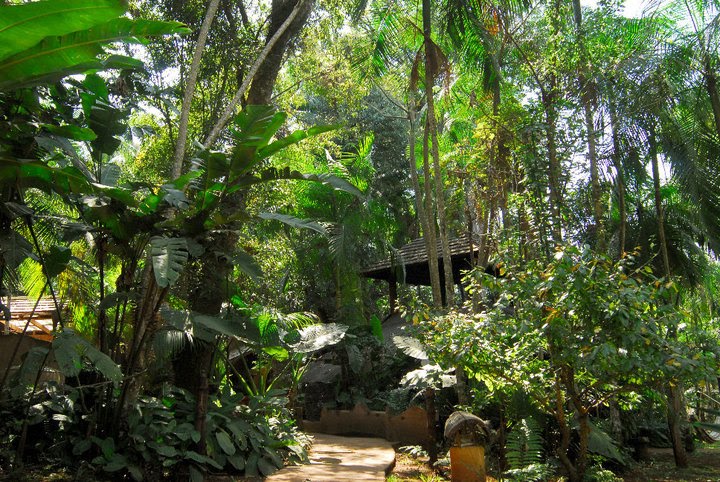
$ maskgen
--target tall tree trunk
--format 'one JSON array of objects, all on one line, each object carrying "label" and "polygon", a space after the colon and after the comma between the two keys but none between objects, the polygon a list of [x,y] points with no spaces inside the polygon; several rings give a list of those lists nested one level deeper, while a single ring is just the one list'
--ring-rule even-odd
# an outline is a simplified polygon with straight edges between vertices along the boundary
[{"label": "tall tree trunk", "polygon": [[415,152],[416,121],[415,102],[413,92],[410,91],[408,101],[408,117],[410,129],[409,138],[409,165],[410,175],[415,195],[415,206],[422,228],[428,260],[433,298],[433,302],[435,306],[441,306],[441,290],[436,246],[431,243],[429,232],[434,232],[434,224],[430,222],[429,215],[432,211],[426,210],[423,200],[424,199],[423,192],[420,186],[417,171]]},{"label": "tall tree trunk", "polygon": [[711,63],[709,54],[706,53],[704,61],[704,70],[703,74],[705,79],[706,89],[710,98],[714,118],[716,133],[720,138],[720,96],[718,92],[717,81],[717,77]]},{"label": "tall tree trunk", "polygon": [[186,83],[181,110],[180,120],[178,128],[178,135],[176,143],[171,176],[174,179],[181,175],[187,140],[190,109],[195,89],[203,52],[208,35],[210,27],[215,17],[219,4],[219,0],[211,0],[207,9],[205,17],[200,29],[193,55],[193,59]]},{"label": "tall tree trunk", "polygon": [[437,63],[432,59],[435,57],[431,37],[431,0],[423,0],[423,24],[425,55],[425,86],[427,102],[427,118],[426,127],[430,134],[434,176],[434,183],[442,253],[446,304],[451,307],[454,303],[454,280],[450,247],[449,242],[444,198],[443,179],[439,156],[439,149],[433,88],[434,82],[434,74],[432,66]]},{"label": "tall tree trunk", "polygon": [[650,159],[652,164],[652,168],[654,192],[654,200],[657,219],[658,237],[665,276],[669,278],[671,273],[667,245],[666,235],[664,225],[664,212],[660,188],[659,166],[656,135],[654,125],[649,128],[649,139]]},{"label": "tall tree trunk", "polygon": [[439,271],[438,251],[436,227],[436,220],[433,207],[433,197],[432,182],[430,173],[429,150],[429,130],[426,122],[424,127],[423,138],[423,162],[424,192],[425,210],[429,225],[428,230],[424,235],[428,257],[428,265],[430,273],[431,284],[433,291],[433,302],[436,307],[441,307],[444,303],[445,296],[441,285]]},{"label": "tall tree trunk", "polygon": [[555,104],[556,90],[556,80],[554,75],[551,75],[551,79],[547,93],[543,93],[542,98],[545,111],[546,123],[546,131],[548,158],[548,177],[550,205],[551,214],[553,223],[552,228],[553,240],[557,243],[562,242],[562,196],[560,183],[561,171],[561,165],[558,157],[556,140],[557,130],[557,112]]},{"label": "tall tree trunk", "polygon": [[578,81],[584,113],[584,119],[587,136],[588,156],[590,171],[593,214],[596,228],[597,246],[602,252],[605,248],[605,239],[603,221],[603,214],[596,148],[596,136],[594,126],[593,105],[595,101],[595,84],[588,79],[589,69],[587,62],[588,57],[585,42],[584,28],[582,22],[582,12],[580,0],[572,0],[573,10],[579,54]]},{"label": "tall tree trunk", "polygon": [[616,108],[614,98],[611,98],[609,104],[613,148],[612,159],[616,172],[616,178],[619,214],[620,221],[619,228],[618,245],[619,257],[621,258],[625,255],[625,250],[627,226],[627,211],[625,195],[626,189],[624,174],[621,158],[621,148],[619,134],[619,127]]},{"label": "tall tree trunk", "polygon": [[[240,105],[249,87],[251,82],[256,83],[254,80],[257,73],[262,67],[268,57],[283,37],[286,31],[294,24],[296,19],[302,15],[306,7],[311,9],[313,0],[298,0],[298,2],[277,30],[269,38],[265,46],[249,70],[238,90],[229,102],[205,140],[204,145],[209,148],[219,137],[222,131],[233,116],[238,105]],[[273,74],[273,69],[268,67],[264,76],[264,82],[270,82],[272,86],[264,85],[253,97],[258,101],[266,100],[265,104],[269,103],[279,69]],[[275,59],[270,63],[274,65]]]},{"label": "tall tree trunk", "polygon": [[265,60],[255,74],[248,95],[247,103],[251,105],[269,104],[271,100],[274,86],[282,64],[283,59],[291,40],[296,37],[307,21],[314,4],[313,0],[272,0],[269,29],[267,36],[268,42],[290,16],[296,7],[300,8],[295,17],[270,50]]},{"label": "tall tree trunk", "polygon": [[[667,414],[667,420],[671,438],[675,463],[677,467],[683,468],[688,467],[688,459],[682,434],[682,422],[681,417],[683,412],[682,391],[680,383],[668,383],[666,389],[668,401]],[[654,193],[655,208],[657,219],[659,241],[665,276],[669,279],[671,275],[664,224],[664,212],[660,189],[659,167],[655,127],[651,125],[649,131],[649,141],[650,155],[652,166]],[[668,338],[677,339],[677,333],[673,328],[668,331]]]}]

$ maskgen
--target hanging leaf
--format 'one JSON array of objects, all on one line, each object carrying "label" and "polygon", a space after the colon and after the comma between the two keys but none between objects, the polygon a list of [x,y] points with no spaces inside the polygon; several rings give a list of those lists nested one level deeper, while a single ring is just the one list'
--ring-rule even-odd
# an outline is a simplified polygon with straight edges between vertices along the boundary
[{"label": "hanging leaf", "polygon": [[37,378],[38,373],[42,368],[49,350],[43,347],[32,347],[27,353],[18,373],[17,378],[18,383],[23,386],[32,386]]},{"label": "hanging leaf", "polygon": [[117,18],[85,30],[76,31],[60,36],[47,36],[40,42],[26,49],[0,61],[0,90],[9,90],[42,82],[54,82],[66,76],[105,67],[96,57],[104,53],[103,45],[116,41],[138,42],[141,37],[190,32],[179,23],[147,20],[134,20],[127,18]]},{"label": "hanging leaf", "polygon": [[249,343],[247,330],[244,325],[237,320],[230,320],[207,315],[195,314],[191,314],[192,321],[218,334],[234,337]]},{"label": "hanging leaf", "polygon": [[255,258],[242,249],[238,249],[233,256],[233,264],[255,281],[257,281],[263,276],[262,270]]},{"label": "hanging leaf", "polygon": [[257,215],[262,219],[269,220],[276,220],[295,228],[310,229],[322,234],[326,232],[325,228],[317,222],[298,218],[293,216],[277,213],[261,213]]},{"label": "hanging leaf", "polygon": [[122,372],[112,359],[100,351],[94,346],[71,330],[66,329],[54,338],[52,344],[52,350],[61,372],[67,377],[75,377],[79,374],[83,367],[83,360],[87,359],[91,365],[107,379],[116,383],[122,381]]},{"label": "hanging leaf", "polygon": [[393,336],[393,343],[404,353],[409,356],[421,360],[427,360],[428,356],[423,345],[415,338],[404,336]]},{"label": "hanging leaf", "polygon": [[186,238],[177,238],[155,237],[150,240],[152,261],[156,281],[159,287],[164,288],[172,285],[177,281],[182,270],[188,258],[188,252]]},{"label": "hanging leaf", "polygon": [[41,1],[9,6],[0,7],[0,60],[29,48],[40,42],[44,37],[63,35],[78,31],[87,29],[115,18],[123,14],[126,9],[126,3],[122,0],[54,0],[50,1]]},{"label": "hanging leaf", "polygon": [[4,260],[5,264],[12,269],[16,269],[28,257],[37,260],[37,256],[33,253],[33,249],[31,243],[21,235],[15,231],[11,231],[6,235],[0,235],[0,255]]},{"label": "hanging leaf", "polygon": [[364,358],[358,346],[356,345],[346,345],[346,351],[348,358],[348,362],[352,372],[359,375],[361,373],[364,363]]},{"label": "hanging leaf", "polygon": [[288,345],[293,352],[300,353],[310,353],[338,343],[343,339],[348,329],[347,325],[332,323],[326,324],[318,324],[309,326],[298,330],[300,338],[298,342]]},{"label": "hanging leaf", "polygon": [[72,257],[72,253],[69,247],[61,246],[52,246],[44,259],[48,277],[53,278],[62,273],[67,267]]},{"label": "hanging leaf", "polygon": [[309,129],[296,131],[287,136],[268,145],[258,151],[258,156],[263,159],[268,157],[291,145],[298,143],[306,138],[335,130],[339,128],[339,125],[332,125],[328,126],[315,126]]}]

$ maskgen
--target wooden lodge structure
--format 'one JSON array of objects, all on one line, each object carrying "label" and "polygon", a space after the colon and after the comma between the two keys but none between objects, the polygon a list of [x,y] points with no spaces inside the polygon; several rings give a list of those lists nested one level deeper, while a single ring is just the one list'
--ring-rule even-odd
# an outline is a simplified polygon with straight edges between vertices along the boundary
[{"label": "wooden lodge structure", "polygon": [[[389,283],[389,300],[391,313],[395,311],[397,299],[397,283],[427,286],[431,286],[428,258],[424,238],[418,238],[393,252],[389,258],[371,264],[361,271],[361,276],[374,279],[384,280]],[[479,241],[472,239],[467,233],[449,240],[454,284],[461,285],[462,273],[472,268],[474,264],[473,260],[477,259],[479,252]],[[441,286],[444,286],[444,262],[439,241],[437,247]],[[443,304],[445,304],[445,289],[441,290],[443,298]]]}]

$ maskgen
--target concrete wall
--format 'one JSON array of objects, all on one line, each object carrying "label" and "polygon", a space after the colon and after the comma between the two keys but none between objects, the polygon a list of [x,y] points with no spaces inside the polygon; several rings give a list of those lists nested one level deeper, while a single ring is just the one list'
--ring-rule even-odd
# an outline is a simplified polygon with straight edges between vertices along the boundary
[{"label": "concrete wall", "polygon": [[394,415],[387,411],[372,411],[362,404],[357,404],[353,410],[330,410],[323,407],[319,421],[303,421],[303,429],[310,432],[323,433],[335,435],[363,435],[379,437],[400,445],[426,445],[429,438],[427,423],[427,416],[425,410],[417,406],[412,406],[400,414]]},{"label": "concrete wall", "polygon": [[[3,372],[7,368],[11,361],[11,357],[18,341],[22,337],[18,334],[10,334],[6,335],[0,335],[0,369]],[[19,350],[17,355],[12,363],[13,367],[19,365],[23,359],[24,355],[33,347],[40,346],[49,348],[50,347],[49,343],[34,339],[28,336],[24,336],[22,339]]]}]

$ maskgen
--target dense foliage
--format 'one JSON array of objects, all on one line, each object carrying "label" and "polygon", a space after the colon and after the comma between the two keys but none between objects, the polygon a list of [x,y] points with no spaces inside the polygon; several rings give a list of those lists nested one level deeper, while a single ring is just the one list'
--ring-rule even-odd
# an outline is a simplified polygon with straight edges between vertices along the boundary
[{"label": "dense foliage", "polygon": [[[7,366],[0,366],[0,475],[41,454],[44,462],[79,468],[78,477],[102,476],[152,480],[224,472],[265,475],[304,456],[305,441],[294,418],[326,406],[348,408],[359,402],[395,412],[421,400],[442,416],[457,405],[493,420],[499,469],[516,480],[539,480],[559,473],[574,481],[612,476],[600,465],[625,466],[638,439],[665,440],[673,446],[677,466],[688,465],[685,451],[717,412],[719,338],[717,254],[720,240],[720,100],[717,83],[719,3],[713,0],[665,1],[642,13],[616,0],[595,3],[505,0],[337,1],[287,0],[247,1],[44,0],[4,2],[0,12],[0,309],[7,326],[16,296],[52,299],[58,312],[49,340],[27,349],[34,313],[14,335],[4,332],[12,353]],[[422,236],[430,286],[400,285],[389,295],[386,283],[361,277],[363,267],[378,259],[393,259],[393,278],[403,281],[405,264],[397,249]],[[471,238],[462,284],[455,284],[449,241],[464,234]],[[399,302],[398,314],[381,324]]]}]

